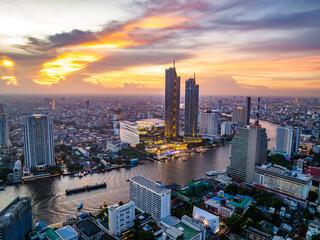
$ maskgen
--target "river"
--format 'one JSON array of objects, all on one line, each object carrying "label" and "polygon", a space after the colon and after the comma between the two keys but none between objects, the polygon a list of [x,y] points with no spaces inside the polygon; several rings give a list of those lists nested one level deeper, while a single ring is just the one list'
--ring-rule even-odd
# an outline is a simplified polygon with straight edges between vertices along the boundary
[{"label": "river", "polygon": [[[49,224],[67,220],[68,217],[78,214],[77,207],[81,201],[84,205],[81,212],[96,211],[105,199],[109,204],[114,204],[120,201],[127,201],[129,198],[129,184],[126,180],[134,176],[141,175],[154,180],[159,180],[167,184],[176,183],[183,186],[193,178],[197,178],[204,177],[206,172],[210,170],[221,170],[226,169],[230,162],[231,145],[225,145],[225,146],[214,149],[205,153],[193,153],[189,155],[186,161],[179,159],[163,162],[147,162],[130,169],[119,169],[104,173],[99,173],[88,175],[80,179],[70,176],[63,176],[40,180],[24,184],[8,186],[5,191],[0,191],[0,210],[8,204],[15,198],[19,196],[23,197],[27,196],[32,199],[33,217],[34,222],[44,221]],[[65,191],[66,189],[79,187],[98,183],[107,182],[107,188],[76,194],[66,196]],[[268,138],[270,138],[269,145],[269,149],[274,147],[276,132],[276,125],[261,120],[261,125],[267,129]]]}]

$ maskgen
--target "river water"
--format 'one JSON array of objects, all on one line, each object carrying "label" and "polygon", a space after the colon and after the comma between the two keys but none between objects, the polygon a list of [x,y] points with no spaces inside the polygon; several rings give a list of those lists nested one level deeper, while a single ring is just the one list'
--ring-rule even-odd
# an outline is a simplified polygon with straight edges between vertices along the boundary
[{"label": "river water", "polygon": [[[206,172],[210,170],[221,170],[226,169],[230,162],[231,145],[225,145],[225,146],[214,149],[205,153],[191,153],[184,162],[182,159],[174,159],[170,161],[162,162],[147,162],[130,169],[119,169],[104,173],[99,173],[88,175],[80,179],[72,176],[64,176],[53,178],[40,180],[25,184],[8,186],[5,191],[0,191],[0,209],[4,208],[9,203],[18,196],[24,197],[28,196],[32,199],[33,215],[34,222],[44,221],[49,224],[67,220],[68,217],[81,213],[76,209],[81,201],[84,205],[81,212],[96,211],[105,199],[109,204],[114,204],[120,201],[127,201],[129,198],[129,184],[126,180],[137,175],[141,175],[154,180],[159,180],[167,184],[176,183],[183,186],[193,178],[197,178],[204,177]],[[66,196],[65,191],[66,189],[79,187],[103,182],[107,182],[107,188],[76,194]],[[276,125],[267,122],[261,121],[261,125],[267,129],[267,133],[270,140],[268,144],[269,149],[274,147],[276,132]]]}]

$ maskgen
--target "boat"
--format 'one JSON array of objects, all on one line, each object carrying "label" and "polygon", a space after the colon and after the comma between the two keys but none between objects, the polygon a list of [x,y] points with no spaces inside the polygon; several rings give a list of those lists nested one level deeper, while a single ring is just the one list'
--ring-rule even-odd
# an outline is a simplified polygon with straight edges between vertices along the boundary
[{"label": "boat", "polygon": [[102,188],[106,188],[107,187],[106,183],[100,183],[102,184],[89,185],[78,188],[71,189],[67,189],[66,191],[66,195],[70,195],[76,193],[84,192],[93,190]]},{"label": "boat", "polygon": [[81,202],[77,208],[79,210],[83,207],[83,203]]},{"label": "boat", "polygon": [[215,176],[219,174],[219,171],[208,171],[206,174],[206,175],[211,176]]}]

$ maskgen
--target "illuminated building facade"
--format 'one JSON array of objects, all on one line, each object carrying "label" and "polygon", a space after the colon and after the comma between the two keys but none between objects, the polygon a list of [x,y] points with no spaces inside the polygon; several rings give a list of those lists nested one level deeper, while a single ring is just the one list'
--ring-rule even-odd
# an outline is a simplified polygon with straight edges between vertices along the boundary
[{"label": "illuminated building facade", "polygon": [[133,202],[138,210],[148,213],[155,219],[158,221],[170,215],[171,215],[171,190],[167,188],[160,182],[155,182],[146,178],[142,176],[136,176],[130,179],[130,201]]},{"label": "illuminated building facade", "polygon": [[196,84],[195,78],[191,78],[186,81],[185,86],[185,135],[194,137],[197,136],[198,130],[198,112],[199,92],[199,85]]},{"label": "illuminated building facade", "polygon": [[180,76],[177,76],[175,66],[174,66],[167,69],[165,71],[165,137],[169,139],[171,139],[179,137],[179,128],[180,118],[179,114],[180,106]]},{"label": "illuminated building facade", "polygon": [[23,124],[24,140],[24,145],[25,165],[26,169],[34,168],[39,171],[44,170],[49,166],[55,165],[54,147],[53,134],[53,123],[50,117],[40,114],[36,114],[29,116],[25,117]]},{"label": "illuminated building facade", "polygon": [[164,142],[164,137],[163,133],[164,129],[164,124],[163,120],[159,119],[143,119],[135,122],[123,121],[120,122],[120,137],[121,141],[129,144],[135,146],[136,144],[143,143],[147,145],[155,145],[160,144]]}]

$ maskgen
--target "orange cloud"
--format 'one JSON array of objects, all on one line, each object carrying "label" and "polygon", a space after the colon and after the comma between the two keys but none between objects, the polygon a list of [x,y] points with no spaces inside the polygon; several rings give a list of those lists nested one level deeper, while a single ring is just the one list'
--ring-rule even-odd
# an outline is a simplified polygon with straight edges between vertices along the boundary
[{"label": "orange cloud", "polygon": [[35,79],[33,80],[36,84],[50,86],[53,84],[57,84],[59,81],[64,80],[67,75],[71,73],[79,70],[85,68],[86,64],[90,62],[95,61],[100,58],[95,54],[85,53],[70,52],[72,53],[66,53],[60,56],[52,62],[48,62],[43,65],[43,69],[41,71],[41,75],[39,79]]},{"label": "orange cloud", "polygon": [[18,83],[15,77],[13,76],[3,76],[1,79],[6,81],[6,85],[12,85],[17,86],[18,84]]}]

